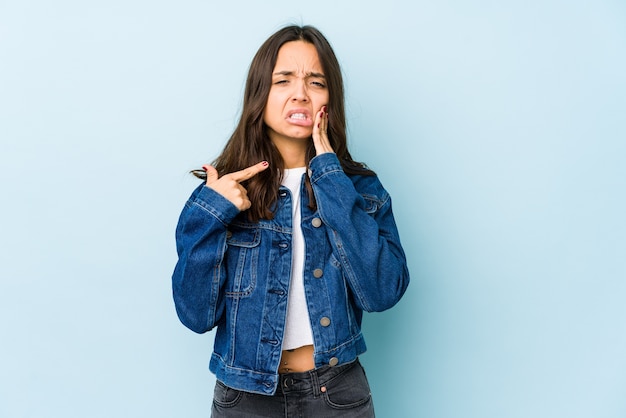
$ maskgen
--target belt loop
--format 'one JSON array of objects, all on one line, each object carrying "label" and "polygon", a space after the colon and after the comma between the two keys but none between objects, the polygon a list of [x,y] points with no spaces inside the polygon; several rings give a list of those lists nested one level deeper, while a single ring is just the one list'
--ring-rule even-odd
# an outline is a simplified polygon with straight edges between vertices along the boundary
[{"label": "belt loop", "polygon": [[317,372],[318,371],[314,369],[310,371],[309,372],[310,375],[314,398],[316,398],[320,396],[320,387],[319,380]]},{"label": "belt loop", "polygon": [[282,394],[284,394],[284,376],[283,374],[279,374],[277,393],[279,392]]}]

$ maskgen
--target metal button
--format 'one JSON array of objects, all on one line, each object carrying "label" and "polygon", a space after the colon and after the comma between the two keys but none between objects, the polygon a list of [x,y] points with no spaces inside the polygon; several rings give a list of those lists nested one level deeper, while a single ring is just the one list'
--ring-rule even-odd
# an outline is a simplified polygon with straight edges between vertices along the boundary
[{"label": "metal button", "polygon": [[232,232],[231,231],[227,231],[226,233],[226,237],[229,238],[233,237],[232,236]]},{"label": "metal button", "polygon": [[323,270],[318,268],[313,271],[313,276],[316,278],[321,278],[323,275]]},{"label": "metal button", "polygon": [[329,366],[335,366],[337,365],[339,361],[338,358],[334,357],[332,357],[329,361]]},{"label": "metal button", "polygon": [[320,323],[323,327],[327,327],[329,326],[331,321],[330,320],[328,317],[323,317],[320,319]]},{"label": "metal button", "polygon": [[312,225],[316,228],[320,227],[322,224],[322,223],[321,219],[316,217],[312,221]]}]

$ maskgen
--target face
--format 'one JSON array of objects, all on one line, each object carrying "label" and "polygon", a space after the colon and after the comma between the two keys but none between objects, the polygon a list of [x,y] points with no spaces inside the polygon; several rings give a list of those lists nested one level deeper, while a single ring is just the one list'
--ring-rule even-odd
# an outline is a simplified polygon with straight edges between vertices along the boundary
[{"label": "face", "polygon": [[311,137],[314,120],[316,115],[329,100],[329,94],[326,82],[315,46],[302,41],[293,41],[284,44],[279,50],[275,67],[272,76],[272,83],[264,113],[264,121],[267,126],[270,139],[278,146],[284,143],[293,143],[306,145],[306,140]]}]

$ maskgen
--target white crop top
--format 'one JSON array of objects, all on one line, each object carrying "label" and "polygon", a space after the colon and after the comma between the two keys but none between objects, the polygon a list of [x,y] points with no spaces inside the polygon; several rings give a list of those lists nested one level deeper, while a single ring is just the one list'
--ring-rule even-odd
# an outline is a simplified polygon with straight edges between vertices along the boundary
[{"label": "white crop top", "polygon": [[285,169],[282,184],[290,190],[292,197],[292,227],[293,231],[292,244],[292,257],[291,280],[288,298],[288,304],[283,345],[282,349],[287,350],[313,344],[313,338],[308,309],[304,290],[303,277],[305,246],[301,226],[301,215],[300,194],[302,177],[306,170],[305,167],[290,169]]}]

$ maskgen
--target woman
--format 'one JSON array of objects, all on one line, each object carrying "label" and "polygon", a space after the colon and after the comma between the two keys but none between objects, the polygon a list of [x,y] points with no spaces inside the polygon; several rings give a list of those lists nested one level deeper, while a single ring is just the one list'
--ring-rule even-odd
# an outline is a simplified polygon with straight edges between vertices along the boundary
[{"label": "woman", "polygon": [[210,368],[217,376],[212,413],[214,417],[340,416],[345,417],[374,417],[369,385],[357,357],[367,349],[360,329],[363,311],[382,311],[394,305],[405,292],[409,279],[405,258],[393,216],[390,199],[375,174],[363,165],[352,160],[347,148],[342,77],[339,64],[328,41],[313,27],[288,26],[275,33],[260,47],[249,68],[241,119],[221,155],[213,163],[193,172],[204,180],[187,201],[176,229],[178,260],[173,276],[173,293],[178,316],[187,327],[200,334],[217,327]]}]

